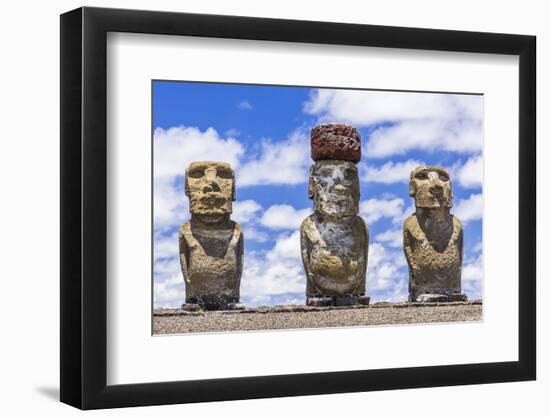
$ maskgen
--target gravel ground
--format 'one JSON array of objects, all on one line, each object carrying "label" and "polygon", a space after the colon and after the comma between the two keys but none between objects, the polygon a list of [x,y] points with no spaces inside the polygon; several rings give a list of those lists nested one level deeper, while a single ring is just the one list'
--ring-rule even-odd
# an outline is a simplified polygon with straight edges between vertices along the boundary
[{"label": "gravel ground", "polygon": [[267,308],[250,309],[243,311],[219,312],[186,312],[174,309],[159,309],[154,311],[154,334],[166,334],[204,332],[219,332],[236,331],[336,327],[422,323],[478,321],[482,319],[482,303],[473,301],[460,303],[406,304],[386,304],[356,307],[342,307],[329,309],[323,308],[307,308],[296,306],[282,306]]}]

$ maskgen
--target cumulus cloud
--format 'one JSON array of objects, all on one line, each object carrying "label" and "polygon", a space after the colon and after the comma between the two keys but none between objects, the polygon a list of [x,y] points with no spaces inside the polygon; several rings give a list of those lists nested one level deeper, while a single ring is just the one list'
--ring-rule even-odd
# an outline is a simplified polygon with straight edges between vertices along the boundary
[{"label": "cumulus cloud", "polygon": [[[249,298],[293,294],[291,298],[299,294],[305,294],[305,277],[301,258],[299,230],[291,233],[284,233],[278,237],[272,249],[265,251],[251,251],[245,253],[245,260],[241,285],[241,294],[243,298]],[[281,302],[290,303],[291,299],[278,298]]]},{"label": "cumulus cloud", "polygon": [[367,291],[370,295],[373,301],[403,301],[407,298],[408,278],[408,273],[406,267],[406,262],[402,251],[393,251],[387,250],[382,244],[374,242],[369,245],[369,256],[367,270]]},{"label": "cumulus cloud", "polygon": [[379,167],[369,164],[362,163],[360,166],[362,173],[361,179],[365,182],[369,182],[386,184],[399,183],[408,183],[411,171],[419,166],[425,165],[425,163],[417,160],[410,159],[402,162],[395,162],[389,161]]},{"label": "cumulus cloud", "polygon": [[312,210],[310,208],[300,209],[296,209],[292,206],[284,204],[279,205],[274,205],[269,207],[264,213],[260,221],[262,225],[271,229],[297,229],[305,218],[310,215]]},{"label": "cumulus cloud", "polygon": [[244,163],[238,172],[238,185],[242,187],[258,185],[277,185],[284,184],[291,185],[303,183],[307,180],[310,163],[310,158],[309,139],[305,132],[298,130],[290,134],[288,139],[275,142],[266,139],[261,142],[261,150],[258,156]]},{"label": "cumulus cloud", "polygon": [[[155,249],[154,270],[154,304],[155,308],[162,307],[179,307],[185,300],[185,295],[183,278],[180,267],[178,256],[178,251],[177,247],[178,243],[177,239],[174,239],[175,251],[169,250],[165,253],[158,253]],[[167,245],[170,240],[166,238]]]},{"label": "cumulus cloud", "polygon": [[400,198],[393,198],[383,199],[374,198],[366,200],[360,202],[360,214],[368,224],[372,224],[382,218],[392,218],[401,219],[404,214],[404,200]]},{"label": "cumulus cloud", "polygon": [[180,126],[167,129],[159,128],[154,130],[154,177],[168,177],[183,176],[188,165],[194,161],[209,160],[227,162],[234,168],[238,167],[240,159],[244,154],[245,150],[243,145],[234,138],[223,139],[213,127],[202,131],[195,127]]},{"label": "cumulus cloud", "polygon": [[383,126],[373,131],[366,146],[365,153],[367,157],[378,158],[387,157],[393,155],[402,155],[412,150],[421,150],[432,153],[440,150],[465,153],[474,152],[481,150],[482,144],[481,122],[468,120],[462,121],[445,121],[437,120],[417,120],[405,121],[389,127]]},{"label": "cumulus cloud", "polygon": [[471,221],[479,220],[482,218],[483,204],[482,194],[471,194],[469,198],[459,200],[455,206],[453,212],[461,221],[464,225],[465,224]]},{"label": "cumulus cloud", "polygon": [[481,187],[483,183],[483,159],[481,154],[476,154],[470,158],[462,165],[457,166],[454,170],[453,179],[464,188],[474,188]]},{"label": "cumulus cloud", "polygon": [[186,169],[192,161],[210,160],[228,162],[235,168],[239,166],[239,161],[244,153],[244,147],[239,142],[232,138],[224,139],[212,128],[202,131],[194,127],[179,126],[168,129],[157,128],[154,132],[154,217],[155,229],[182,223],[188,218],[188,201],[184,194],[183,179]]},{"label": "cumulus cloud", "polygon": [[238,103],[238,108],[242,110],[251,110],[254,108],[248,100],[243,100]]},{"label": "cumulus cloud", "polygon": [[481,150],[482,141],[483,96],[379,91],[337,90],[327,90],[315,89],[304,106],[304,112],[317,116],[320,122],[340,122],[349,123],[357,127],[381,125],[372,132],[364,149],[366,157],[378,158],[402,154],[414,149],[418,149],[430,152],[441,150],[460,152],[472,152]]},{"label": "cumulus cloud", "polygon": [[233,202],[233,210],[231,218],[235,221],[242,224],[254,222],[257,217],[258,212],[262,212],[262,207],[259,203],[254,200],[250,200],[237,201]]},{"label": "cumulus cloud", "polygon": [[483,271],[483,264],[482,255],[480,254],[476,259],[470,262],[465,264],[462,269],[462,291],[467,293],[470,299],[482,299]]},{"label": "cumulus cloud", "polygon": [[402,230],[398,229],[390,229],[375,236],[375,241],[384,243],[393,248],[403,248],[403,234]]}]

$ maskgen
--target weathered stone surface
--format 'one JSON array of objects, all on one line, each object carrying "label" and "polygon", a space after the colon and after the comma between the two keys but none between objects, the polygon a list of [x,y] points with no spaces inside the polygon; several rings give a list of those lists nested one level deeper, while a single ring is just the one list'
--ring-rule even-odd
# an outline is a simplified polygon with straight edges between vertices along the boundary
[{"label": "weathered stone surface", "polygon": [[421,294],[416,297],[416,301],[421,302],[445,302],[449,301],[449,299],[446,295],[442,294]]},{"label": "weathered stone surface", "polygon": [[308,306],[317,307],[325,307],[334,305],[332,297],[310,297],[312,298],[307,298],[307,304]]},{"label": "weathered stone surface", "polygon": [[308,305],[318,305],[319,299],[332,298],[332,305],[343,303],[357,304],[360,296],[364,296],[366,291],[366,272],[368,253],[368,230],[364,221],[358,216],[359,190],[359,182],[357,168],[351,161],[331,159],[314,162],[310,170],[308,195],[313,201],[314,213],[303,221],[300,229],[302,258],[306,275],[306,296]]},{"label": "weathered stone surface", "polygon": [[361,144],[359,132],[353,127],[341,124],[328,124],[314,127],[311,132],[311,156],[314,161],[325,160],[330,159],[350,161],[356,163],[361,159]]},{"label": "weathered stone surface", "polygon": [[466,300],[466,296],[461,293],[461,271],[463,256],[463,230],[460,220],[449,212],[452,205],[452,191],[450,178],[446,169],[433,166],[421,166],[412,171],[410,178],[409,193],[415,200],[416,212],[406,219],[404,225],[404,249],[409,268],[409,301],[444,301]]},{"label": "weathered stone surface", "polygon": [[240,293],[240,285],[243,263],[243,236],[240,226],[230,219],[234,198],[234,174],[229,164],[217,162],[193,162],[186,171],[185,184],[185,191],[190,201],[191,220],[181,226],[179,233],[180,261],[186,288],[186,304],[197,304],[202,308],[214,310],[221,309],[232,309],[239,303]]}]

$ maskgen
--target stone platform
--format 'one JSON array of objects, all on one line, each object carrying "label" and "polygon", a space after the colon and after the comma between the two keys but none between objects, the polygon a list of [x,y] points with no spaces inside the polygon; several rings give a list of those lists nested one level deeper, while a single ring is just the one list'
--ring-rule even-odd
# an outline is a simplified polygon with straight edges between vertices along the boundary
[{"label": "stone platform", "polygon": [[482,301],[471,301],[470,302],[392,303],[378,303],[367,305],[320,307],[300,305],[283,305],[268,307],[245,308],[241,310],[219,311],[186,311],[179,309],[154,309],[154,334],[172,334],[241,331],[338,327],[411,324],[478,321],[482,321]]}]

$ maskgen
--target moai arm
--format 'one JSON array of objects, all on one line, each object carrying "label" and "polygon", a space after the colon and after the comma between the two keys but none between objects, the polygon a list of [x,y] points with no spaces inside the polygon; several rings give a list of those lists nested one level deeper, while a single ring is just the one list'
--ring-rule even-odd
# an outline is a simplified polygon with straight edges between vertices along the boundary
[{"label": "moai arm", "polygon": [[368,260],[369,237],[369,235],[368,228],[364,220],[360,217],[359,218],[364,230],[364,262],[362,272],[364,279],[366,279],[366,275]]},{"label": "moai arm", "polygon": [[457,222],[460,228],[460,231],[458,236],[457,247],[459,251],[460,259],[460,264],[462,267],[463,259],[463,231],[462,224],[459,222]]},{"label": "moai arm", "polygon": [[303,222],[300,229],[301,250],[301,254],[304,267],[306,274],[308,273],[309,269],[309,240],[307,236],[307,234],[305,230],[305,221]]},{"label": "moai arm", "polygon": [[179,232],[179,253],[180,263],[184,279],[187,283],[191,283],[190,282],[188,271],[189,247],[185,238],[182,225]]},{"label": "moai arm", "polygon": [[413,251],[412,253],[413,243],[414,239],[409,229],[407,220],[404,225],[403,234],[403,241],[405,255],[410,271],[417,268],[414,261]]},{"label": "moai arm", "polygon": [[237,251],[237,271],[236,275],[237,277],[241,277],[243,268],[244,255],[244,236],[240,227],[239,224],[234,224],[237,229],[238,236]]}]

